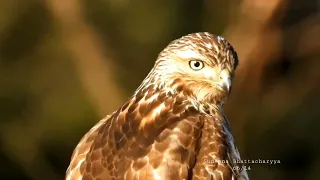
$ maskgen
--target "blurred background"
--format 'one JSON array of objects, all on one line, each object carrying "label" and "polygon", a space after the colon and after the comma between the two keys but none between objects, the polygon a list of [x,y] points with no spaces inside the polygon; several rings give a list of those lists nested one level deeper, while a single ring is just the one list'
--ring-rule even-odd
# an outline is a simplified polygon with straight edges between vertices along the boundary
[{"label": "blurred background", "polygon": [[174,0],[151,1],[143,0],[49,0],[8,1],[0,0],[0,179],[13,180],[54,180],[63,179],[73,150],[80,139],[97,121],[120,106],[131,95],[150,70],[159,52],[172,40],[192,32],[205,31],[224,36],[234,46],[241,60],[235,76],[233,92],[225,107],[230,122],[243,159],[280,160],[281,164],[250,164],[249,176],[253,179],[263,180],[310,179],[320,179],[320,81],[320,0]]}]

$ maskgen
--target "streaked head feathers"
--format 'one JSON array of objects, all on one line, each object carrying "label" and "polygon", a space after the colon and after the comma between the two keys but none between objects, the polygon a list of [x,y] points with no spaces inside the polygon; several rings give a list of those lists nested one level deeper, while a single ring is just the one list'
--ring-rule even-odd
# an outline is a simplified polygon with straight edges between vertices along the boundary
[{"label": "streaked head feathers", "polygon": [[159,54],[154,67],[137,91],[148,88],[156,88],[165,90],[172,93],[183,93],[192,99],[204,103],[221,103],[226,99],[230,92],[231,88],[231,81],[238,63],[238,57],[232,46],[223,38],[206,32],[196,33],[187,35],[173,41]]}]

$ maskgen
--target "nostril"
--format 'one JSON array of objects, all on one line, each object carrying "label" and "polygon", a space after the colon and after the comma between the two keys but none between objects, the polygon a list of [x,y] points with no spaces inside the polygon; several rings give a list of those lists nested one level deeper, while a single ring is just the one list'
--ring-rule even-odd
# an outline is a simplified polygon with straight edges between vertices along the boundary
[{"label": "nostril", "polygon": [[218,78],[223,79],[223,77],[221,76]]}]

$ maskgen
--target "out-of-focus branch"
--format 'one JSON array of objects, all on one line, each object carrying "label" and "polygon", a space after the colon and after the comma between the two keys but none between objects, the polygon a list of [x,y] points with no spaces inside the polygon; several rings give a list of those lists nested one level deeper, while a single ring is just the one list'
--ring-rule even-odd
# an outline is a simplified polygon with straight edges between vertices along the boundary
[{"label": "out-of-focus branch", "polygon": [[[235,133],[240,144],[243,144],[244,136],[244,126],[246,121],[250,115],[250,112],[254,111],[248,101],[251,94],[253,96],[258,94],[260,90],[260,81],[263,71],[264,65],[271,59],[270,57],[275,56],[281,48],[279,46],[280,44],[281,32],[274,20],[275,13],[282,14],[282,10],[285,4],[286,0],[259,1],[250,0],[244,0],[238,9],[233,8],[231,12],[232,13],[231,17],[238,17],[230,20],[230,25],[226,30],[224,34],[235,48],[238,54],[240,61],[235,80],[234,90],[230,98],[226,107],[226,111],[233,111],[229,115],[231,119],[235,119],[232,123],[235,127]],[[242,104],[246,101],[248,104]]]},{"label": "out-of-focus branch", "polygon": [[[274,86],[274,90],[265,94],[263,98],[263,102],[268,109],[270,114],[271,113],[278,117],[284,116],[287,112],[301,104],[308,94],[317,88],[320,84],[318,80],[320,78],[320,74],[318,68],[320,67],[320,63],[318,59],[312,59],[311,57],[311,61],[306,61],[297,69],[293,69],[289,81],[280,83]],[[320,42],[316,40],[320,38],[320,27],[319,23],[320,15],[315,15],[305,20],[293,27],[292,27],[284,32],[291,37],[296,37],[301,30],[301,29],[305,29],[304,33],[301,36],[296,47],[291,47],[291,49],[297,49],[291,52],[291,56],[294,58],[298,58],[306,56],[313,53],[319,52],[320,48]],[[278,98],[276,102],[274,101],[275,97]]]},{"label": "out-of-focus branch", "polygon": [[77,0],[46,0],[47,4],[53,15],[56,19],[63,40],[73,55],[74,62],[78,70],[82,82],[85,89],[89,95],[91,101],[97,108],[100,114],[105,114],[106,111],[110,112],[120,105],[120,103],[124,100],[123,95],[124,94],[118,86],[117,87],[114,65],[111,60],[111,55],[104,52],[101,47],[103,46],[97,35],[91,27],[85,22],[85,18],[83,17],[81,1]]},{"label": "out-of-focus branch", "polygon": [[[303,57],[312,52],[317,52],[319,48],[319,34],[318,15],[306,20],[299,24],[287,30],[282,30],[279,25],[286,6],[286,0],[262,1],[244,0],[237,15],[232,15],[232,17],[239,17],[235,20],[231,20],[231,26],[227,28],[225,35],[235,48],[239,55],[240,61],[235,82],[235,90],[232,94],[230,101],[230,106],[227,106],[231,113],[232,124],[237,127],[235,132],[241,141],[244,134],[243,126],[253,113],[257,114],[263,113],[262,116],[275,117],[268,119],[268,122],[260,122],[256,124],[259,131],[262,132],[264,128],[267,128],[266,123],[270,125],[277,122],[292,109],[300,105],[308,94],[314,90],[319,83],[317,81],[320,77],[317,68],[319,65],[319,61],[313,60],[304,63],[296,69],[290,69],[290,75],[286,76],[285,82],[279,79],[278,83],[269,84],[268,90],[264,90],[263,82],[267,66],[281,59],[283,33],[288,37],[294,37],[301,36],[297,44],[292,44],[291,50],[297,49],[289,53],[291,58]],[[306,29],[301,35],[301,29]],[[251,96],[255,102],[250,101]],[[258,108],[256,103],[260,103]],[[259,123],[262,127],[258,127]],[[274,69],[269,70],[274,71]]]},{"label": "out-of-focus branch", "polygon": [[259,91],[259,81],[262,71],[264,65],[269,61],[270,57],[275,55],[279,51],[281,43],[279,42],[281,37],[281,32],[274,18],[275,14],[283,14],[282,10],[284,9],[286,1],[284,0],[259,1],[253,0],[244,0],[239,9],[236,15],[232,15],[233,18],[237,17],[239,18],[230,21],[230,26],[225,30],[225,35],[230,41],[236,49],[240,59],[240,63],[237,74],[241,74],[237,80],[241,89],[246,88],[245,90],[250,92],[250,93]]}]

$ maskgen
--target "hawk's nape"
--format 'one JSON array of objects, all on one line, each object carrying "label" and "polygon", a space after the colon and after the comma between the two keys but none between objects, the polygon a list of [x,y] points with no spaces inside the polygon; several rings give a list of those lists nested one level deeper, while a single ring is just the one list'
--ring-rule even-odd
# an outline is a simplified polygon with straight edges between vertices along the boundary
[{"label": "hawk's nape", "polygon": [[226,118],[223,113],[222,106],[231,91],[231,81],[238,63],[238,57],[231,45],[224,38],[207,33],[194,33],[180,38],[170,43],[159,55],[153,68],[131,98],[120,108],[94,126],[82,139],[74,151],[66,176],[66,180],[174,180],[183,179],[206,180],[218,179],[232,180],[249,179],[245,170],[236,170],[234,160],[240,160],[240,156],[235,144]]}]

